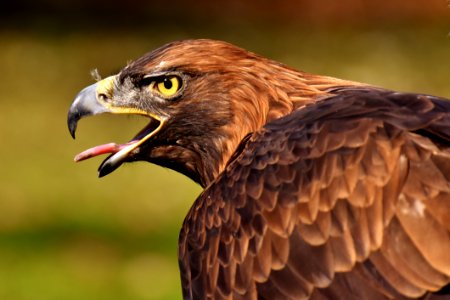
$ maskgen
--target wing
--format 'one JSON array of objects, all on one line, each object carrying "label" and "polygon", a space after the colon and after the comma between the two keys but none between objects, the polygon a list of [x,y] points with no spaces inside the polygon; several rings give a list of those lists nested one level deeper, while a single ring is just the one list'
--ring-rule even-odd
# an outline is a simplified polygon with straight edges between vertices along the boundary
[{"label": "wing", "polygon": [[180,235],[179,260],[185,299],[372,299],[418,297],[440,289],[449,283],[450,269],[450,102],[431,96],[359,88],[335,90],[333,96],[268,124],[262,131],[252,135],[235,158],[217,180],[197,199],[186,218]]}]

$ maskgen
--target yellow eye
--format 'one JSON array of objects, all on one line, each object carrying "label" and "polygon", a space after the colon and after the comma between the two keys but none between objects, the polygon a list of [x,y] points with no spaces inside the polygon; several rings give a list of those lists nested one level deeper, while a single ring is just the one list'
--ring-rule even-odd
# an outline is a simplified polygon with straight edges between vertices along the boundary
[{"label": "yellow eye", "polygon": [[170,97],[174,95],[178,92],[181,87],[180,80],[177,76],[171,76],[169,77],[165,77],[159,81],[155,83],[154,87],[161,95],[166,97]]}]

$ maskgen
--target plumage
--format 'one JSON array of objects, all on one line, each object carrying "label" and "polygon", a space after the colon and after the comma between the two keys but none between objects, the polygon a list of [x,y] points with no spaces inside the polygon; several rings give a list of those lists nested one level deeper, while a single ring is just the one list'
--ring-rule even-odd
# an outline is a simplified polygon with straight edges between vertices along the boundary
[{"label": "plumage", "polygon": [[[73,136],[77,122],[82,116],[105,112],[141,114],[150,117],[149,125],[127,144],[92,148],[87,157],[111,152],[99,169],[101,177],[125,162],[144,160],[174,169],[188,176],[204,187],[185,218],[179,239],[179,261],[184,299],[396,299],[449,297],[450,269],[450,100],[428,95],[396,92],[364,84],[301,72],[224,42],[205,40],[191,40],[169,44],[146,55],[127,66],[116,76],[84,90],[76,99],[69,112],[69,127]],[[164,94],[173,86],[164,80],[176,77],[182,86],[171,95]]]}]

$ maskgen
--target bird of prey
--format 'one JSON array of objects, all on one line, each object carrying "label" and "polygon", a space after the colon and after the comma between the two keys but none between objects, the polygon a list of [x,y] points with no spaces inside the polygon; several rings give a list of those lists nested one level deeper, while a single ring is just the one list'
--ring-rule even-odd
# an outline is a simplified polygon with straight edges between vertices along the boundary
[{"label": "bird of prey", "polygon": [[167,44],[130,63],[116,75],[108,77],[82,90],[76,97],[68,113],[68,126],[73,137],[80,118],[101,113],[144,115],[149,119],[148,124],[127,143],[101,145],[82,152],[74,159],[78,161],[102,154],[110,154],[99,167],[99,176],[105,176],[126,162],[146,161],[179,171],[204,187],[185,218],[179,237],[179,261],[183,299],[450,299],[450,101],[431,95],[397,92],[365,84],[302,72],[222,41],[204,40],[187,40]]}]

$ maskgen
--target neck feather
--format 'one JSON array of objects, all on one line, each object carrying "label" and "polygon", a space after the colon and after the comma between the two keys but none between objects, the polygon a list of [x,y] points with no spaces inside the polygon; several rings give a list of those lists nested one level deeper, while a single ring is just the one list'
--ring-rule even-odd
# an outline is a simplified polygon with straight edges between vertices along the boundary
[{"label": "neck feather", "polygon": [[353,82],[325,76],[314,75],[298,71],[281,65],[275,62],[268,65],[266,70],[257,70],[240,76],[244,80],[235,88],[229,91],[232,104],[233,118],[231,122],[224,127],[224,138],[217,141],[217,147],[222,150],[221,158],[216,165],[213,174],[214,178],[221,173],[245,136],[260,129],[269,122],[284,116],[307,105],[325,98],[331,94],[329,90],[338,87],[363,85],[361,83]]}]

